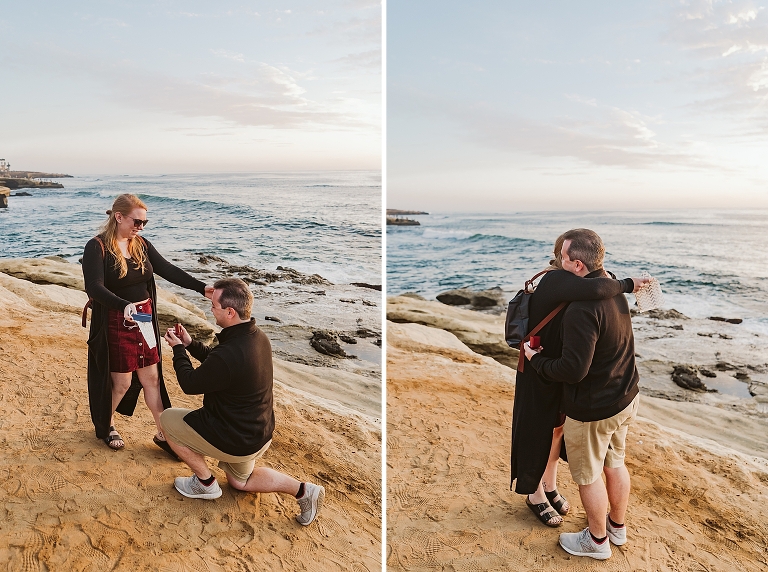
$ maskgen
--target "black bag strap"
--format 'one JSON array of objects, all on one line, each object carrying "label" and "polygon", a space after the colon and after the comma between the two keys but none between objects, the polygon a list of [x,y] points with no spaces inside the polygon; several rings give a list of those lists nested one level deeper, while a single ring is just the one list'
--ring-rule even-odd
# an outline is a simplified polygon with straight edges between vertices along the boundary
[{"label": "black bag strap", "polygon": [[533,330],[520,341],[519,351],[518,372],[524,372],[524,366],[525,356],[524,351],[524,343],[529,340],[532,335],[535,335],[560,312],[567,304],[567,302],[562,302],[541,321]]}]

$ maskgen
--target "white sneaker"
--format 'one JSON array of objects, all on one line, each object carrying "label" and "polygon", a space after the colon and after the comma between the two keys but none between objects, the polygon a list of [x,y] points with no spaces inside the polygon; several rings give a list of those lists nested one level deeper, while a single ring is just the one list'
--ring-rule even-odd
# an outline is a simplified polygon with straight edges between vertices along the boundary
[{"label": "white sneaker", "polygon": [[607,534],[611,542],[612,543],[617,546],[621,546],[627,542],[627,538],[626,525],[618,528],[612,526],[609,519],[609,515],[606,515],[606,528]]},{"label": "white sneaker", "polygon": [[174,484],[177,491],[184,496],[189,498],[212,499],[218,498],[222,495],[222,491],[216,479],[210,486],[205,486],[194,473],[191,477],[176,477]]},{"label": "white sneaker", "polygon": [[295,519],[304,526],[309,525],[315,518],[322,506],[325,494],[324,487],[309,483],[304,483],[305,492],[301,498],[297,499],[301,512]]},{"label": "white sneaker", "polygon": [[581,531],[576,533],[561,533],[559,539],[559,544],[564,550],[570,554],[578,556],[588,556],[600,560],[604,560],[610,558],[612,554],[609,542],[607,538],[600,544],[595,543],[591,535],[588,527]]}]

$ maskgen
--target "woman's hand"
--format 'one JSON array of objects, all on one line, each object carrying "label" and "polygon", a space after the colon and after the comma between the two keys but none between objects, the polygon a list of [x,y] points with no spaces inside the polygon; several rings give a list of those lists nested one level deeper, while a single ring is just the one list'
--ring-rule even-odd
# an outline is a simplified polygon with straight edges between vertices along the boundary
[{"label": "woman's hand", "polygon": [[211,300],[212,300],[214,289],[215,288],[211,285],[206,285],[205,288],[205,297]]},{"label": "woman's hand", "polygon": [[137,313],[136,305],[130,302],[124,309],[124,319],[129,322],[134,323],[132,315]]},{"label": "woman's hand", "polygon": [[634,285],[633,293],[636,293],[640,289],[651,282],[651,278],[644,277],[642,278],[633,277],[632,278]]},{"label": "woman's hand", "polygon": [[530,341],[524,343],[524,351],[527,358],[529,360],[535,355],[539,353],[543,350],[543,346],[537,347],[539,348],[534,349],[530,347]]}]

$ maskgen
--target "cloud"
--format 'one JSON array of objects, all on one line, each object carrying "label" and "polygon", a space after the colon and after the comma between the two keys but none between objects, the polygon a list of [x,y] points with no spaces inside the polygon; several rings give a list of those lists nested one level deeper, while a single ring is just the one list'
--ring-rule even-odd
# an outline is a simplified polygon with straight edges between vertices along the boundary
[{"label": "cloud", "polygon": [[341,63],[343,67],[350,69],[360,69],[369,70],[379,74],[381,67],[382,54],[380,49],[373,49],[367,51],[349,54],[346,56],[333,60],[334,63]]},{"label": "cloud", "polygon": [[213,73],[204,74],[197,79],[182,78],[144,69],[130,61],[112,62],[90,53],[79,53],[52,46],[38,46],[36,50],[26,46],[16,54],[7,54],[5,59],[13,64],[27,67],[45,66],[60,73],[84,75],[105,87],[109,98],[123,105],[147,111],[169,113],[186,117],[216,118],[235,126],[256,126],[286,129],[341,129],[366,130],[379,127],[332,103],[320,103],[307,97],[307,90],[299,84],[290,72],[262,62],[248,62],[242,54],[214,49],[216,55],[244,63],[248,66],[248,73],[237,77],[228,77]]}]

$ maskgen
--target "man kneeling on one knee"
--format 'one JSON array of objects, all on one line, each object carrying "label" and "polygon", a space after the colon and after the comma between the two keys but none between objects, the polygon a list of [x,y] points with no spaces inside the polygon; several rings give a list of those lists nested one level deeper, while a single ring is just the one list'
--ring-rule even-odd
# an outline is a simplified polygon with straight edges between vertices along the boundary
[{"label": "man kneeling on one knee", "polygon": [[[324,498],[324,487],[309,483],[302,483],[287,475],[266,467],[255,467],[255,462],[270,446],[275,423],[273,408],[273,375],[271,343],[250,317],[253,297],[246,283],[236,277],[215,281],[211,309],[217,324],[223,328],[217,335],[219,344],[212,348],[192,339],[182,326],[179,338],[171,327],[165,335],[165,339],[173,349],[173,363],[181,390],[190,395],[204,394],[203,407],[196,410],[169,408],[161,413],[160,421],[169,444],[179,457],[195,473],[190,477],[176,477],[174,486],[182,495],[192,498],[213,499],[221,497],[222,491],[207,465],[205,456],[217,459],[220,467],[226,474],[229,485],[238,490],[253,492],[277,492],[291,494],[297,498],[301,513],[295,517],[302,526],[310,524],[320,509]],[[202,363],[196,370],[192,365],[187,351]]]}]

